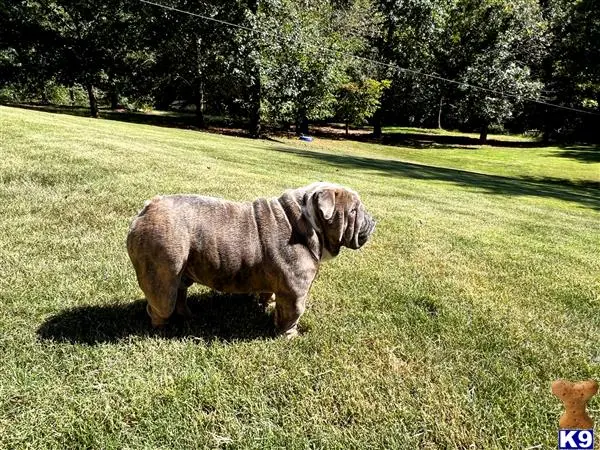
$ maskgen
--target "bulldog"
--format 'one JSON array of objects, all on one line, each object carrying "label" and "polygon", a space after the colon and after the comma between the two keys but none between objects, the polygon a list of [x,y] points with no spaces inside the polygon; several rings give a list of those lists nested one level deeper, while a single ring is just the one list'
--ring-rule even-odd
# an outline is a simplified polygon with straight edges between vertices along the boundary
[{"label": "bulldog", "polygon": [[264,302],[275,299],[275,325],[279,332],[289,338],[297,335],[297,323],[304,311],[308,293],[322,261],[336,257],[342,246],[357,250],[364,245],[374,231],[375,221],[366,211],[357,193],[343,186],[321,182],[284,192],[279,198],[260,198],[252,202],[240,203],[198,195],[180,195],[158,196],[147,202],[132,223],[127,238],[127,250],[136,272],[138,282],[147,299],[147,311],[155,328],[164,325],[174,313],[190,317],[186,301],[187,288],[195,282],[225,293],[257,293]]}]

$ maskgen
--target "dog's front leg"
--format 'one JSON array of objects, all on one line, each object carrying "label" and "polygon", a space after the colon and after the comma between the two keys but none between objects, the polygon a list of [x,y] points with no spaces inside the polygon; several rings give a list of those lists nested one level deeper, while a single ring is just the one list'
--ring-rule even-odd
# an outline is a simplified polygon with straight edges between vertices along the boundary
[{"label": "dog's front leg", "polygon": [[187,291],[189,287],[193,284],[192,280],[184,276],[183,276],[178,287],[176,303],[176,311],[178,315],[187,320],[194,318],[194,316],[189,307],[187,301]]},{"label": "dog's front leg", "polygon": [[296,337],[298,334],[297,327],[299,319],[305,310],[305,305],[308,294],[297,297],[289,295],[281,295],[277,294],[276,298],[275,317],[275,325],[279,333],[289,339]]},{"label": "dog's front leg", "polygon": [[187,303],[187,287],[180,285],[177,294],[176,307],[176,311],[179,316],[186,320],[189,320],[193,318],[193,314],[190,309]]}]

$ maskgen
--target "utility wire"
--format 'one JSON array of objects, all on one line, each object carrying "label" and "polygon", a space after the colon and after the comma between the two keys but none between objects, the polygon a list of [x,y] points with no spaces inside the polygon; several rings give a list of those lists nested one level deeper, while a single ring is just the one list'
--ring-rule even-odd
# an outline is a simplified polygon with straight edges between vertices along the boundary
[{"label": "utility wire", "polygon": [[[429,78],[494,94],[500,97],[510,97],[547,106],[590,115],[600,116],[598,113],[591,111],[560,105],[533,98],[521,97],[517,94],[497,90],[446,78],[436,75],[402,67],[396,64],[383,62],[360,56],[340,50],[326,48],[314,45],[313,47],[323,51],[365,62],[369,62],[384,67],[394,69],[398,71]],[[264,30],[259,30],[248,27],[223,20],[192,12],[183,10],[170,6],[158,3],[148,0],[139,0],[140,2],[196,17],[224,25],[259,34],[265,37],[272,39],[278,37]]]},{"label": "utility wire", "polygon": [[200,14],[187,11],[166,5],[161,4],[157,3],[147,0],[139,0],[140,2],[148,4],[181,13],[186,14],[225,25],[241,29],[252,32],[257,32],[261,34],[267,34],[261,30],[256,30],[248,27],[218,19]]},{"label": "utility wire", "polygon": [[594,112],[546,102],[542,100],[519,96],[519,95],[508,92],[500,91],[493,89],[470,84],[465,82],[449,79],[440,76],[402,67],[392,63],[387,63],[351,54],[349,54],[336,50],[325,48],[321,50],[336,52],[340,55],[349,56],[356,59],[395,69],[401,72],[410,73],[414,75],[422,76],[454,84],[459,86],[463,86],[495,94],[501,97],[511,97],[547,106],[593,115],[600,116],[600,114]]}]

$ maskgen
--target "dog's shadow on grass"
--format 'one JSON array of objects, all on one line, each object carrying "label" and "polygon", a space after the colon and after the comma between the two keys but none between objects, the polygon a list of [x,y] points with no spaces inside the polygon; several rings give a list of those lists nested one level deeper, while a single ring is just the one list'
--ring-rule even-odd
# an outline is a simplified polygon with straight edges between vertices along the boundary
[{"label": "dog's shadow on grass", "polygon": [[217,340],[222,341],[249,340],[274,337],[275,333],[272,317],[253,296],[207,293],[192,295],[187,300],[194,316],[191,320],[184,320],[175,316],[168,325],[160,329],[153,329],[146,313],[146,300],[139,300],[129,303],[116,303],[111,305],[91,306],[82,306],[68,309],[50,317],[41,324],[36,333],[41,339],[58,342],[79,343],[91,345],[121,341],[131,336],[140,336],[174,338],[194,337],[209,342]]}]

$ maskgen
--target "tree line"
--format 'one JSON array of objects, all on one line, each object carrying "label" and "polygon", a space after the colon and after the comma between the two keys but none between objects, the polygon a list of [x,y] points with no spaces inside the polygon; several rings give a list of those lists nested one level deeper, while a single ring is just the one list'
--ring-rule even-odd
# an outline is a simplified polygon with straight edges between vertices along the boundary
[{"label": "tree line", "polygon": [[241,121],[255,137],[265,125],[306,133],[310,122],[337,120],[349,125],[373,124],[374,135],[381,135],[381,125],[451,128],[479,132],[483,141],[489,131],[538,132],[546,139],[597,140],[600,109],[600,9],[594,0],[224,0],[215,3],[202,0],[157,0],[163,7],[136,0],[0,0],[0,102],[35,101],[89,106],[91,116],[98,117],[99,105],[114,108],[186,108],[195,110],[197,127],[205,127],[207,115]]}]

